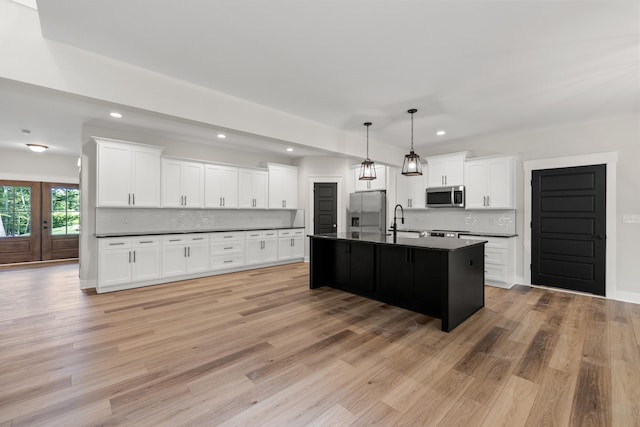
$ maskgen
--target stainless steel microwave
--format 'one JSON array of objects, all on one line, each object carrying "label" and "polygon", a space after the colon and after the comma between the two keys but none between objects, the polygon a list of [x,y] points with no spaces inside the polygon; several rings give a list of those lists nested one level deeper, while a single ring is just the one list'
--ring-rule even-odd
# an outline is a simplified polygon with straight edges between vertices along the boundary
[{"label": "stainless steel microwave", "polygon": [[448,186],[446,187],[431,187],[426,189],[426,206],[430,208],[441,207],[454,207],[465,208],[465,186]]}]

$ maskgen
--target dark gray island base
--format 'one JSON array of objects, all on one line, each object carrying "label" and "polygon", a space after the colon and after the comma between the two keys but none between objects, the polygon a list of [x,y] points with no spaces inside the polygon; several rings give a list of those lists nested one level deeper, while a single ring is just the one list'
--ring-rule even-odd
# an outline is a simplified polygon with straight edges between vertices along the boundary
[{"label": "dark gray island base", "polygon": [[395,243],[391,236],[365,233],[336,233],[310,236],[310,289],[327,286],[357,294],[441,319],[443,331],[450,332],[484,305],[484,242],[471,240],[428,237],[419,239],[399,238]]}]

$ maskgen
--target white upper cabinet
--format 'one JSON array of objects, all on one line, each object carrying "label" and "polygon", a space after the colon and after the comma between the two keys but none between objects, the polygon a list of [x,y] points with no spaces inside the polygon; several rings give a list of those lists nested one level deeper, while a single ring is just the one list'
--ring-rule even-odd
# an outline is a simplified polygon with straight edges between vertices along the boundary
[{"label": "white upper cabinet", "polygon": [[386,166],[380,165],[375,165],[376,176],[376,180],[360,180],[359,178],[360,166],[352,168],[352,171],[354,179],[354,187],[356,192],[382,190],[386,190]]},{"label": "white upper cabinet", "polygon": [[426,166],[423,166],[423,176],[408,176],[402,175],[401,170],[398,171],[396,182],[396,202],[402,205],[404,209],[426,209],[426,197],[425,190],[427,186]]},{"label": "white upper cabinet", "polygon": [[201,208],[204,206],[204,165],[200,163],[181,160],[162,158],[162,207]]},{"label": "white upper cabinet", "polygon": [[269,200],[268,207],[271,209],[297,209],[298,180],[298,168],[294,166],[282,165],[268,163],[268,195]]},{"label": "white upper cabinet", "polygon": [[485,158],[470,160],[466,162],[466,170],[465,174],[466,182],[466,209],[513,209],[514,207],[515,158],[511,156],[504,156],[502,157]]},{"label": "white upper cabinet", "polygon": [[97,207],[160,207],[160,157],[162,148],[110,140],[96,138],[97,148]]},{"label": "white upper cabinet", "polygon": [[456,153],[438,156],[434,156],[426,158],[427,162],[427,183],[429,187],[456,186],[460,186],[465,184],[465,178],[464,174],[465,164],[466,152],[461,153]]},{"label": "white upper cabinet", "polygon": [[244,169],[238,169],[238,183],[239,187],[238,194],[238,208],[267,208],[268,180],[268,176],[267,171],[262,170]]},{"label": "white upper cabinet", "polygon": [[205,167],[205,208],[238,208],[238,169],[232,166],[208,164]]}]

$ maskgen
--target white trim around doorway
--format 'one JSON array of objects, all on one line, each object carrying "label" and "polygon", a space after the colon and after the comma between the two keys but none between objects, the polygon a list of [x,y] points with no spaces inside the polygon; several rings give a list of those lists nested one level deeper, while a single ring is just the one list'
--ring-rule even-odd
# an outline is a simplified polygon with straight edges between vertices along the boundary
[{"label": "white trim around doorway", "polygon": [[537,170],[606,164],[606,250],[605,273],[605,294],[607,299],[617,299],[616,282],[616,219],[617,212],[616,201],[616,168],[618,157],[618,152],[600,153],[534,160],[523,161],[524,177],[524,262],[523,266],[525,283],[531,284],[531,272],[530,268],[531,260],[531,227],[526,225],[531,223],[531,189],[532,171]]}]

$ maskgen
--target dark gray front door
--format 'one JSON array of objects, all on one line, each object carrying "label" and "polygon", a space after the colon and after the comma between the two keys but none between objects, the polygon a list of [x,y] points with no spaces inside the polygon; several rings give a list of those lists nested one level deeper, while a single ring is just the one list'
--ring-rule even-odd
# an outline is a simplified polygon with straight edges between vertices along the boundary
[{"label": "dark gray front door", "polygon": [[586,166],[532,171],[531,280],[533,284],[557,287],[605,296],[606,190],[606,165]]},{"label": "dark gray front door", "polygon": [[314,233],[317,234],[336,233],[337,229],[337,183],[314,183]]}]

